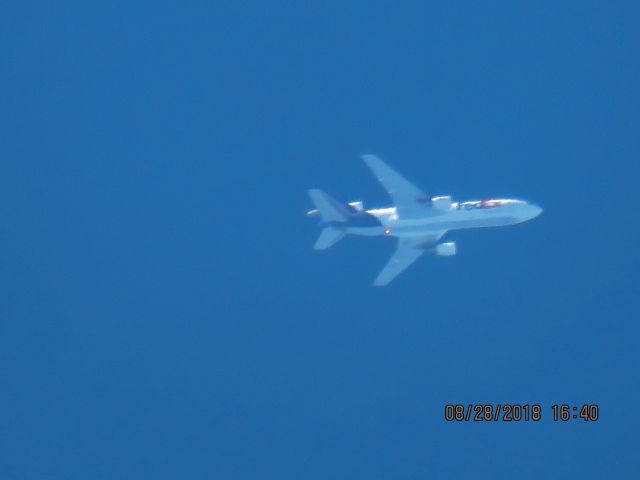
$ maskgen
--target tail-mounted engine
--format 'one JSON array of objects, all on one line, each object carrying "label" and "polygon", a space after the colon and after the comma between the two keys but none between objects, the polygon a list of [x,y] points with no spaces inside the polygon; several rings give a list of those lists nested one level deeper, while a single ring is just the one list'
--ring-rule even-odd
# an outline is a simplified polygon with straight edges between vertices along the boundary
[{"label": "tail-mounted engine", "polygon": [[452,256],[456,255],[457,251],[456,242],[447,242],[436,245],[435,249],[435,253],[439,256]]}]

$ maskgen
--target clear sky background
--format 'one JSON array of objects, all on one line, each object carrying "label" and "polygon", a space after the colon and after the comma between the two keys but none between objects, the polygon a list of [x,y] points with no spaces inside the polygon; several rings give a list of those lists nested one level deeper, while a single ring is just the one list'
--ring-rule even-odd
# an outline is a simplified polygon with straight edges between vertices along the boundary
[{"label": "clear sky background", "polygon": [[[638,2],[339,2],[59,2],[11,2],[0,17],[0,247],[0,478],[5,479],[213,479],[639,478],[640,331],[638,311],[640,43]],[[427,192],[465,199],[514,196],[534,201],[546,210],[537,220],[514,227],[449,234],[460,246],[456,258],[423,258],[384,290],[369,286],[394,249],[390,239],[348,238],[326,252],[312,252],[318,226],[305,217],[307,188],[322,187],[343,201],[361,199],[375,207],[388,199],[359,158],[362,153],[377,153]],[[541,403],[544,417],[540,423],[445,423],[445,403]],[[600,421],[553,423],[552,403],[599,403]]]}]

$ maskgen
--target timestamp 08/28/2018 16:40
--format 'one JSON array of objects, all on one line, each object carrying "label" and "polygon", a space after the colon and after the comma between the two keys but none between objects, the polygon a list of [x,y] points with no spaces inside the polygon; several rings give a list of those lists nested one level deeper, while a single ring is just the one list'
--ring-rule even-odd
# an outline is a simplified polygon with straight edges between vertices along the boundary
[{"label": "timestamp 08/28/2018 16:40", "polygon": [[[543,419],[543,407],[539,404],[446,404],[444,410],[444,419],[448,422],[537,422]],[[599,418],[599,405],[586,403],[578,405],[564,404],[552,404],[551,409],[551,417],[554,422],[567,422],[573,420],[581,420],[585,422],[596,422]]]}]

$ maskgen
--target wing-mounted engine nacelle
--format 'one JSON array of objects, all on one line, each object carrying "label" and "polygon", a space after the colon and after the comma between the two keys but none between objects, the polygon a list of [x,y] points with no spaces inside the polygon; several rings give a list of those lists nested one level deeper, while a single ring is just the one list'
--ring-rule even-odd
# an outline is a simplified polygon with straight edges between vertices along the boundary
[{"label": "wing-mounted engine nacelle", "polygon": [[452,201],[451,196],[438,196],[431,199],[432,205],[433,208],[440,211],[447,211],[451,210],[452,206]]},{"label": "wing-mounted engine nacelle", "polygon": [[456,255],[457,251],[457,247],[455,242],[447,242],[436,245],[435,249],[435,253],[439,256],[452,256]]},{"label": "wing-mounted engine nacelle", "polygon": [[[347,204],[357,212],[363,212],[364,210],[364,205],[362,201],[352,201]],[[311,217],[315,217],[320,216],[320,211],[317,209],[313,209],[306,212],[307,216]]]},{"label": "wing-mounted engine nacelle", "polygon": [[363,212],[364,210],[364,206],[362,201],[353,201],[348,203],[349,207],[350,206],[358,212]]}]

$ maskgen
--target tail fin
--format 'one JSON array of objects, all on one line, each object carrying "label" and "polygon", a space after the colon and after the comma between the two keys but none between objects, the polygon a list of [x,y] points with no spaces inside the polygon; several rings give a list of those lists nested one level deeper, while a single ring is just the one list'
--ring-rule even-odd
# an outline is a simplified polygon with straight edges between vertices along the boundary
[{"label": "tail fin", "polygon": [[308,192],[311,199],[324,221],[328,223],[337,222],[346,222],[350,215],[348,210],[341,204],[333,198],[321,190],[315,189],[310,189]]},{"label": "tail fin", "polygon": [[314,250],[323,250],[329,248],[343,238],[346,234],[345,230],[343,229],[331,226],[328,226],[323,229],[314,246]]}]

